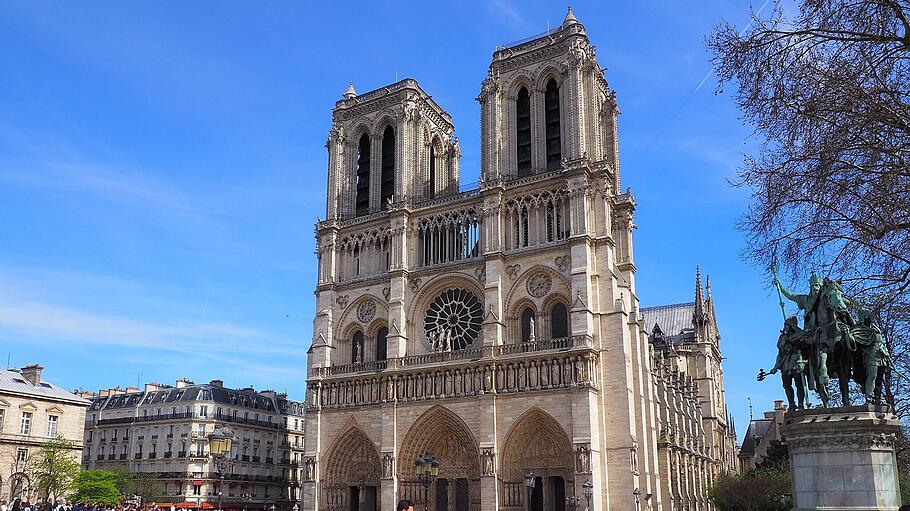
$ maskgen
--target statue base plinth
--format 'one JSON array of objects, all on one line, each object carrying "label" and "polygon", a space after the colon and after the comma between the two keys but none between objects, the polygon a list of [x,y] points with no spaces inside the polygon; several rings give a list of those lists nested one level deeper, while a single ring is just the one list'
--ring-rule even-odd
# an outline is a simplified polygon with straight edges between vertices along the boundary
[{"label": "statue base plinth", "polygon": [[867,405],[827,409],[818,408],[785,413],[785,423],[779,428],[789,447],[791,474],[794,495],[794,511],[820,510],[833,511],[883,510],[896,511],[901,504],[894,442],[901,425],[887,406]]}]

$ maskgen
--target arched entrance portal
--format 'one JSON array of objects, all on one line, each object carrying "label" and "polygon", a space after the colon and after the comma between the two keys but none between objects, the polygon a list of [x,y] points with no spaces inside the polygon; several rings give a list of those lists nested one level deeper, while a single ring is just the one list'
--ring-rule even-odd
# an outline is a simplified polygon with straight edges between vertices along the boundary
[{"label": "arched entrance portal", "polygon": [[[502,453],[500,470],[501,486],[501,503],[504,508],[527,509],[534,511],[565,511],[566,497],[573,495],[574,469],[571,441],[563,429],[553,417],[539,409],[533,407],[516,420],[506,438]],[[524,476],[529,470],[535,474],[536,482],[529,507],[527,501],[527,492],[525,488]]]},{"label": "arched entrance portal", "polygon": [[479,451],[476,441],[464,421],[450,410],[437,405],[421,415],[410,428],[401,446],[398,466],[399,488],[399,499],[407,499],[416,503],[415,508],[422,509],[424,500],[423,489],[417,479],[414,463],[421,454],[427,453],[436,457],[440,463],[439,476],[428,492],[429,507],[437,511],[475,511],[480,509],[480,476]]},{"label": "arched entrance portal", "polygon": [[375,511],[379,510],[378,499],[378,492],[380,476],[380,460],[374,444],[360,429],[352,428],[336,439],[333,450],[327,455],[323,480],[323,504],[320,508],[326,511]]}]

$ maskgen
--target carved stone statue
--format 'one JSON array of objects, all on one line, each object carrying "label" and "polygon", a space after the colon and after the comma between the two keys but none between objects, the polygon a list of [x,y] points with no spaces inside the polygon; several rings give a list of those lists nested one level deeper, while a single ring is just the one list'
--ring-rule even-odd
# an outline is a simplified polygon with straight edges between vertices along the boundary
[{"label": "carved stone statue", "polygon": [[532,315],[529,319],[529,328],[530,332],[529,337],[529,342],[535,342],[536,340],[535,330],[536,331],[535,325],[535,321],[533,316]]}]

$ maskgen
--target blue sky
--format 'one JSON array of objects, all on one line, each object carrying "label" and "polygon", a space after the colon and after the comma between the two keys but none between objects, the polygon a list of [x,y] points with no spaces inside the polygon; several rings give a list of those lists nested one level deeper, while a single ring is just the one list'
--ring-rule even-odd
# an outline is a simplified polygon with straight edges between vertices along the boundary
[{"label": "blue sky", "polygon": [[[325,143],[331,108],[351,80],[363,92],[410,75],[452,114],[463,151],[463,182],[476,181],[478,170],[479,105],[474,101],[495,46],[533,35],[561,22],[566,10],[562,3],[499,0],[491,2],[328,3],[278,2],[0,2],[0,240],[0,352],[15,367],[40,361],[47,379],[68,388],[96,388],[154,380],[223,378],[228,385],[287,390],[293,398],[303,398],[306,350],[311,334],[315,272],[313,222],[324,213]],[[723,18],[740,27],[748,21],[749,9],[742,1],[698,2],[578,2],[572,8],[587,30],[621,106],[620,141],[623,187],[631,186],[637,200],[635,247],[639,294],[644,306],[692,300],[695,265],[711,276],[724,349],[727,396],[742,435],[748,422],[748,396],[759,413],[782,393],[776,381],[754,382],[757,369],[771,367],[781,312],[762,274],[739,259],[744,239],[732,226],[747,204],[748,194],[727,184],[751,143],[728,92],[716,95],[713,75],[699,88],[710,69],[704,35]]]}]

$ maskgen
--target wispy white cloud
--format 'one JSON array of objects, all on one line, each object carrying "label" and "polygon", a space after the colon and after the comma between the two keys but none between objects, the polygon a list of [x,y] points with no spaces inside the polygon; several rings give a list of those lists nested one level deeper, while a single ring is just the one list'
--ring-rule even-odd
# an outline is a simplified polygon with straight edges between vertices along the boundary
[{"label": "wispy white cloud", "polygon": [[82,344],[141,348],[178,353],[210,354],[213,343],[218,346],[218,353],[228,362],[242,363],[243,356],[279,355],[284,356],[302,356],[305,348],[270,336],[264,332],[251,328],[224,322],[188,322],[158,323],[104,314],[39,302],[13,302],[0,298],[0,329],[28,336],[47,344],[52,344],[76,341]]}]

